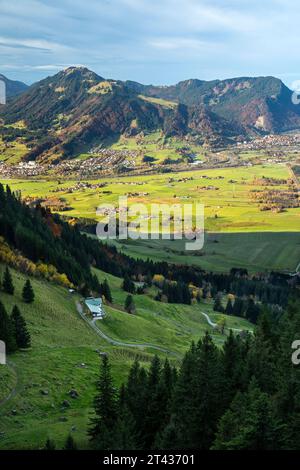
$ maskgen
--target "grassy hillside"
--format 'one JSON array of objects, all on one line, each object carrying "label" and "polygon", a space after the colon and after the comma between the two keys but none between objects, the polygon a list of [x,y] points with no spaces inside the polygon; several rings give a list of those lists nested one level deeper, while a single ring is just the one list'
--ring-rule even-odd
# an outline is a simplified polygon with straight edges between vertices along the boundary
[{"label": "grassy hillside", "polygon": [[290,232],[263,232],[253,233],[206,233],[204,248],[201,252],[185,252],[185,241],[177,240],[172,241],[166,240],[139,240],[135,241],[129,240],[116,242],[112,241],[122,252],[133,257],[158,261],[164,260],[173,263],[194,265],[209,271],[220,272],[229,272],[232,267],[245,267],[250,272],[263,272],[269,270],[277,270],[293,272],[300,261],[300,247],[299,234]]},{"label": "grassy hillside", "polygon": [[[153,299],[155,292],[151,291],[145,295],[133,295],[136,308],[136,312],[134,315],[123,312],[123,305],[128,294],[121,289],[122,280],[95,269],[94,271],[97,275],[100,281],[107,279],[112,290],[114,303],[113,308],[106,307],[107,317],[98,322],[100,329],[115,340],[133,343],[149,343],[160,346],[178,353],[183,353],[188,348],[191,341],[196,341],[207,331],[209,331],[217,344],[222,344],[224,340],[224,336],[216,332],[213,328],[208,325],[207,321],[201,312],[210,314],[212,310],[212,305],[208,302],[192,305],[170,304],[158,302]],[[253,326],[243,319],[237,318],[228,319],[228,326],[235,328],[244,328],[252,330]],[[215,313],[213,321],[217,321],[221,315]]]},{"label": "grassy hillside", "polygon": [[[14,298],[1,292],[1,300],[9,311],[16,302],[26,319],[32,338],[32,350],[17,353],[9,357],[15,368],[18,381],[14,397],[0,407],[0,434],[0,448],[38,448],[43,446],[48,436],[56,440],[60,446],[67,435],[73,428],[75,438],[81,447],[86,446],[86,430],[94,393],[99,364],[99,354],[96,350],[109,352],[114,376],[117,385],[123,381],[136,354],[147,363],[150,357],[147,353],[119,348],[114,348],[96,335],[78,316],[75,306],[75,299],[71,297],[67,290],[32,278],[32,282],[36,297],[34,304],[26,306],[21,299],[21,291],[26,277],[13,271],[13,278],[16,289]],[[16,379],[14,371],[6,366],[0,366],[0,402],[15,388]],[[79,395],[78,399],[71,399],[68,392],[75,388]],[[64,408],[62,404],[67,399],[71,407]],[[86,366],[80,367],[83,362]]]},{"label": "grassy hillside", "polygon": [[2,138],[0,136],[0,162],[4,162],[12,165],[20,162],[28,150],[25,144],[17,140],[8,143],[4,142]]},{"label": "grassy hillside", "polygon": [[[137,357],[147,366],[155,349],[146,346],[142,349],[123,346],[114,346],[98,336],[79,316],[76,310],[75,302],[78,298],[69,294],[67,290],[43,281],[31,279],[36,298],[32,305],[23,304],[21,293],[26,276],[12,270],[14,284],[16,289],[13,297],[1,292],[1,300],[9,312],[16,303],[26,319],[32,338],[32,346],[30,350],[16,353],[9,357],[10,366],[0,366],[0,402],[12,392],[13,396],[5,403],[0,405],[0,448],[7,449],[42,448],[48,436],[53,438],[60,447],[70,431],[82,449],[87,445],[86,431],[91,410],[99,364],[99,350],[109,353],[115,383],[118,385],[124,380],[133,361]],[[215,332],[207,323],[200,311],[211,312],[211,305],[203,304],[194,306],[170,305],[153,301],[154,289],[146,295],[135,295],[134,299],[137,309],[136,315],[130,315],[122,310],[126,294],[121,288],[121,279],[109,275],[95,269],[100,280],[107,278],[111,287],[114,303],[112,307],[106,306],[107,316],[104,320],[98,323],[99,328],[111,338],[125,343],[138,344],[146,343],[162,347],[178,354],[178,359],[188,347],[192,339],[197,340],[207,329],[211,332],[217,344],[221,344],[225,337]],[[228,326],[236,328],[252,328],[247,321],[232,317],[227,320]],[[74,388],[78,393],[78,399],[72,399],[68,393]],[[213,322],[218,320],[219,314],[212,314]],[[170,355],[171,361],[177,362],[176,356]],[[165,354],[159,351],[155,351],[163,358]],[[66,399],[69,406],[62,405]]]}]

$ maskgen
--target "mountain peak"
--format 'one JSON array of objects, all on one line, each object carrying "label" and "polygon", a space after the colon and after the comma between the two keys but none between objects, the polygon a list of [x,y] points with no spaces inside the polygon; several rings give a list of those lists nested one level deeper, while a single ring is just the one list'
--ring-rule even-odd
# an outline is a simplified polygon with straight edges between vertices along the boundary
[{"label": "mountain peak", "polygon": [[69,66],[58,73],[58,75],[65,76],[76,76],[81,77],[84,79],[89,79],[99,81],[104,80],[104,78],[100,76],[86,67],[84,66]]}]

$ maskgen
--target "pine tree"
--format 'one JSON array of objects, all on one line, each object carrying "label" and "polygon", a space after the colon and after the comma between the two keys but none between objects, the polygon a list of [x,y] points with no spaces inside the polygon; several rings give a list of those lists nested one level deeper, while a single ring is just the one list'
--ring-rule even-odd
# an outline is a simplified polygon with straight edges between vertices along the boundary
[{"label": "pine tree", "polygon": [[27,303],[32,303],[34,300],[34,296],[35,298],[34,292],[30,281],[28,278],[28,281],[27,279],[23,288],[22,296],[24,301]]},{"label": "pine tree", "polygon": [[110,303],[112,303],[113,302],[111,292],[107,279],[106,278],[101,286],[101,289],[102,293],[107,301]]},{"label": "pine tree", "polygon": [[77,450],[77,445],[74,439],[70,433],[67,437],[64,447],[64,450]]},{"label": "pine tree", "polygon": [[144,428],[145,412],[147,408],[148,402],[147,379],[147,375],[144,368],[142,368],[136,359],[130,370],[127,382],[125,388],[125,396],[126,404],[134,420],[134,433],[138,448],[143,448],[144,444],[144,436],[142,430]]},{"label": "pine tree", "polygon": [[277,422],[273,411],[272,402],[267,394],[263,393],[258,386],[256,381],[252,380],[246,393],[242,394],[238,393],[229,409],[220,420],[216,437],[213,448],[219,450],[271,450],[276,448],[277,438]]},{"label": "pine tree", "polygon": [[132,281],[128,275],[127,273],[124,278],[123,285],[122,284],[123,290],[124,290],[132,294],[136,293],[135,292],[135,285],[133,281]]},{"label": "pine tree", "polygon": [[192,446],[202,449],[208,449],[212,444],[218,421],[221,416],[222,411],[223,381],[220,353],[217,347],[214,343],[210,335],[206,333],[202,340],[198,344],[196,352],[196,369],[194,373],[193,398],[192,402],[193,413],[190,426],[190,437]]},{"label": "pine tree", "polygon": [[119,450],[136,450],[137,448],[136,433],[135,422],[131,412],[127,405],[126,394],[126,390],[125,385],[122,385],[119,395],[118,404],[118,415],[117,422],[115,427],[114,440],[114,449]]},{"label": "pine tree", "polygon": [[132,295],[128,295],[125,300],[125,302],[124,307],[127,312],[132,314],[133,313],[135,312],[135,306],[134,301]]},{"label": "pine tree", "polygon": [[225,313],[228,315],[233,315],[233,307],[231,299],[229,298],[227,302],[226,308],[225,309]]},{"label": "pine tree", "polygon": [[237,316],[242,317],[244,312],[244,303],[242,299],[238,297],[236,297],[235,300],[233,307],[233,315]]},{"label": "pine tree", "polygon": [[269,327],[266,327],[265,313],[255,329],[254,336],[249,349],[246,359],[246,366],[249,379],[255,377],[256,381],[263,392],[272,393],[276,391],[276,375],[277,349],[274,345],[273,339],[270,333]]},{"label": "pine tree", "polygon": [[213,310],[221,313],[224,313],[224,309],[222,305],[221,298],[222,297],[218,294],[216,297],[213,308]]},{"label": "pine tree", "polygon": [[113,448],[114,444],[114,431],[117,420],[117,400],[115,387],[113,385],[108,357],[104,355],[101,363],[99,380],[97,384],[97,394],[94,403],[95,416],[91,420],[89,434],[94,447],[100,450],[108,450]]},{"label": "pine tree", "polygon": [[[283,316],[280,323],[280,336],[276,367],[276,383],[277,387],[276,402],[276,407],[279,418],[283,425],[281,440],[282,448],[295,450],[299,449],[300,433],[299,434],[300,424],[300,372],[299,365],[293,364],[291,360],[291,346],[295,340],[299,340],[300,322],[300,295],[295,295],[289,302],[286,313]],[[265,325],[262,329],[266,330]]]},{"label": "pine tree", "polygon": [[19,308],[15,305],[12,310],[11,319],[16,337],[16,341],[18,348],[20,348],[25,349],[30,347],[31,345],[31,340],[30,336],[25,320],[21,314]]},{"label": "pine tree", "polygon": [[165,427],[158,437],[158,443],[161,448],[173,449],[186,448],[191,448],[192,445],[189,433],[188,434],[190,419],[194,412],[193,395],[195,388],[195,384],[196,356],[195,345],[192,343],[190,350],[185,354],[179,373],[174,392],[174,396],[172,400],[171,407],[172,418],[170,424]]},{"label": "pine tree", "polygon": [[144,448],[147,449],[152,448],[157,434],[160,431],[165,419],[165,408],[167,404],[167,400],[168,396],[164,384],[161,379],[161,365],[160,360],[156,354],[152,359],[148,375],[147,386],[147,406],[145,413],[144,427],[142,429],[144,437]]},{"label": "pine tree", "polygon": [[48,438],[45,444],[45,446],[44,450],[50,451],[54,451],[56,448],[55,442],[49,438]]},{"label": "pine tree", "polygon": [[6,311],[4,306],[0,300],[0,340],[1,340],[5,343],[6,347],[6,352],[9,353],[16,351],[17,347],[15,336],[15,333],[13,325]]},{"label": "pine tree", "polygon": [[224,411],[230,404],[236,393],[244,387],[244,372],[245,366],[243,362],[244,357],[242,355],[242,347],[241,340],[230,330],[227,338],[223,346],[221,357],[222,377],[224,381],[224,388],[222,400],[222,403]]},{"label": "pine tree", "polygon": [[257,306],[252,298],[249,298],[248,300],[245,316],[250,322],[255,323],[256,323],[259,315],[260,311],[259,307]]},{"label": "pine tree", "polygon": [[12,295],[14,294],[14,287],[12,279],[12,277],[8,268],[7,266],[4,273],[3,284],[3,289],[7,294]]}]

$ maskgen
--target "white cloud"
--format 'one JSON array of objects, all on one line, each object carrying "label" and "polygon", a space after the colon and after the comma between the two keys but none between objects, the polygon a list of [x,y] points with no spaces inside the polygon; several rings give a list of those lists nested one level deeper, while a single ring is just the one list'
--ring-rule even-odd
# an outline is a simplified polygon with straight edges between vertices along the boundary
[{"label": "white cloud", "polygon": [[20,48],[38,49],[42,50],[55,52],[64,51],[71,49],[70,47],[66,45],[53,42],[43,39],[32,39],[12,38],[4,37],[0,36],[0,44],[9,47],[15,48],[22,47]]}]

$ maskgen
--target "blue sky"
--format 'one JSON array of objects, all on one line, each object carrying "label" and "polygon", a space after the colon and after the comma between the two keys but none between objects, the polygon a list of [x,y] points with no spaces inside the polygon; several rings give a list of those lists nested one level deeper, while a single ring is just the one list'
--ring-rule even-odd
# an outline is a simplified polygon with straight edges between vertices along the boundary
[{"label": "blue sky", "polygon": [[300,41],[300,1],[293,0],[118,0],[0,0],[0,72],[9,77],[31,83],[71,65],[84,65],[107,78],[136,80],[144,83],[169,84],[190,78],[208,79],[242,76],[276,75],[289,85],[300,78],[298,48]]}]

